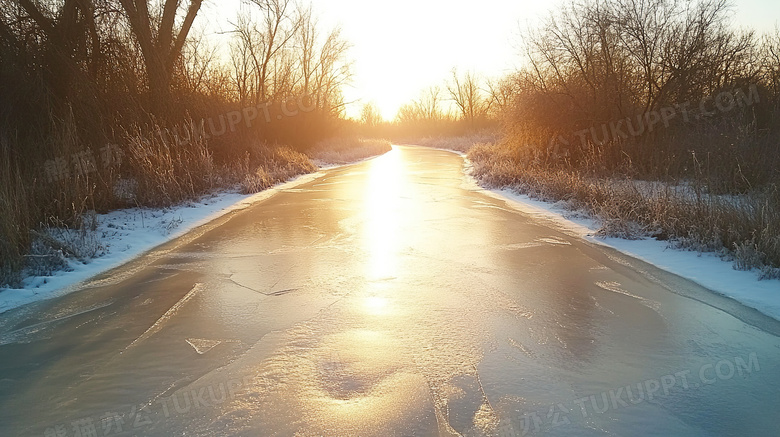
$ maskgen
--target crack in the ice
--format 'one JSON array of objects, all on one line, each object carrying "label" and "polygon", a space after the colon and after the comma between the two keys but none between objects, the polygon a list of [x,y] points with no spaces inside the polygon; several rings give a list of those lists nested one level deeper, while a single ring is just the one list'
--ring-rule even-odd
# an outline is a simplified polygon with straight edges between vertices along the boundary
[{"label": "crack in the ice", "polygon": [[126,347],[125,351],[129,349],[141,341],[149,338],[162,329],[164,323],[176,314],[183,305],[190,300],[202,289],[203,285],[202,283],[196,283],[190,291],[181,299],[175,304],[149,328],[140,336]]}]

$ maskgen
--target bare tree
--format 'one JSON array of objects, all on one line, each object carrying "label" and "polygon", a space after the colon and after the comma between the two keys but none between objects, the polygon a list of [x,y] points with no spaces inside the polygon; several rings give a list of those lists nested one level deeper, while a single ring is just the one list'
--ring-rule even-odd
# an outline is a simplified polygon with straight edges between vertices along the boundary
[{"label": "bare tree", "polygon": [[234,39],[230,44],[231,74],[231,78],[235,85],[235,90],[238,100],[242,106],[245,106],[254,100],[255,90],[253,77],[255,73],[255,65],[251,51],[251,40],[246,37],[250,34],[241,30],[247,28],[243,22],[243,18],[239,17],[237,28],[238,38]]},{"label": "bare tree", "polygon": [[340,115],[343,111],[344,104],[340,90],[351,78],[351,66],[346,57],[350,45],[342,38],[339,27],[323,34],[310,6],[298,6],[294,9],[291,0],[252,0],[252,4],[263,9],[263,17],[260,23],[245,15],[240,18],[235,28],[236,38],[231,46],[232,69],[238,95],[244,100],[253,92],[253,102],[280,101],[290,97],[305,97],[305,106],[322,110],[332,115]]},{"label": "bare tree", "polygon": [[700,98],[716,90],[743,72],[733,68],[740,65],[753,38],[752,34],[739,34],[728,28],[728,13],[731,7],[727,0],[702,0],[687,9],[681,19],[675,21],[672,25],[672,37],[668,38],[663,49],[662,60],[669,72],[664,83],[660,87],[658,101],[666,103]]},{"label": "bare tree", "polygon": [[361,115],[360,120],[363,125],[370,128],[379,125],[383,120],[381,113],[376,105],[373,101],[368,103],[364,104],[361,110]]},{"label": "bare tree", "polygon": [[335,28],[328,33],[321,46],[316,64],[317,68],[315,81],[316,85],[314,92],[317,107],[336,115],[343,111],[344,104],[340,89],[352,79],[351,63],[346,58],[350,45],[341,35],[341,28]]},{"label": "bare tree", "polygon": [[[572,3],[550,18],[538,29],[530,29],[526,36],[526,52],[530,67],[522,73],[523,93],[529,100],[516,109],[548,126],[550,121],[565,119],[557,128],[567,130],[644,113],[658,107],[703,97],[728,84],[738,77],[748,80],[758,74],[751,48],[753,44],[753,34],[736,32],[728,28],[729,4],[726,0],[701,0],[694,3],[671,0],[610,0]],[[550,111],[538,109],[546,106]]]},{"label": "bare tree", "polygon": [[[65,0],[61,3],[45,2],[34,2],[30,0],[15,0],[16,11],[11,13],[17,17],[7,16],[0,21],[0,37],[13,47],[18,55],[29,54],[27,43],[34,30],[27,28],[28,35],[22,35],[10,28],[12,21],[19,20],[29,20],[35,23],[36,29],[44,35],[43,57],[38,61],[46,64],[43,70],[52,73],[47,80],[55,97],[65,101],[75,81],[92,83],[94,78],[98,77],[101,63],[101,43],[95,17],[95,6],[92,0]],[[80,66],[83,61],[88,67],[85,72]],[[21,29],[17,23],[17,31]],[[27,58],[23,63],[31,60]]]},{"label": "bare tree", "polygon": [[240,17],[236,30],[244,47],[241,51],[247,53],[253,64],[252,72],[254,96],[253,102],[257,104],[266,101],[278,93],[274,88],[273,79],[274,62],[278,60],[279,56],[288,46],[296,34],[299,23],[292,18],[292,2],[288,0],[250,0],[250,4],[254,5],[260,12],[262,18],[257,22],[250,15],[246,18]]},{"label": "bare tree", "polygon": [[473,131],[476,120],[485,116],[489,107],[489,101],[484,98],[482,90],[480,89],[478,76],[471,72],[467,72],[463,77],[459,77],[457,71],[453,69],[451,81],[446,85],[451,99],[460,111],[462,119],[466,120]]},{"label": "bare tree", "polygon": [[515,91],[514,86],[515,82],[513,74],[505,77],[491,80],[491,79],[486,80],[486,84],[489,101],[489,106],[488,113],[492,118],[496,119],[509,110]]},{"label": "bare tree", "polygon": [[761,47],[761,65],[763,80],[772,91],[775,98],[780,97],[780,28],[776,27],[773,33],[768,34],[763,36]]},{"label": "bare tree", "polygon": [[437,122],[445,118],[445,113],[442,108],[441,104],[442,100],[442,92],[440,87],[436,86],[433,86],[426,89],[422,92],[420,97],[415,103],[423,119],[427,121]]},{"label": "bare tree", "polygon": [[316,46],[318,38],[318,24],[316,18],[313,16],[311,7],[300,10],[298,19],[300,23],[297,42],[299,49],[299,63],[301,71],[302,83],[302,95],[310,95],[313,80],[318,68],[316,56]]},{"label": "bare tree", "polygon": [[396,117],[398,122],[404,124],[421,124],[434,125],[449,117],[442,108],[442,92],[440,87],[436,86],[432,86],[423,90],[418,98],[400,108]]},{"label": "bare tree", "polygon": [[182,50],[182,55],[180,58],[181,67],[177,69],[181,77],[178,81],[185,92],[191,94],[201,93],[206,95],[208,92],[207,87],[209,83],[209,77],[215,70],[215,66],[218,55],[217,47],[210,46],[208,41],[201,33],[196,36],[189,38]]},{"label": "bare tree", "polygon": [[176,62],[180,56],[186,40],[203,0],[189,0],[184,17],[177,28],[176,24],[181,0],[165,0],[158,17],[150,14],[148,0],[119,0],[122,7],[132,28],[133,34],[139,44],[146,68],[147,84],[150,96],[152,111],[161,116],[165,114],[165,109],[170,101],[172,79]]},{"label": "bare tree", "polygon": [[661,95],[661,90],[670,73],[670,65],[663,62],[665,46],[670,39],[674,37],[672,23],[680,13],[677,2],[672,2],[665,0],[616,0],[614,4],[616,13],[616,19],[623,30],[617,34],[628,55],[636,65],[641,74],[637,79],[637,91],[644,94],[640,101],[643,113],[657,104],[657,100]]}]

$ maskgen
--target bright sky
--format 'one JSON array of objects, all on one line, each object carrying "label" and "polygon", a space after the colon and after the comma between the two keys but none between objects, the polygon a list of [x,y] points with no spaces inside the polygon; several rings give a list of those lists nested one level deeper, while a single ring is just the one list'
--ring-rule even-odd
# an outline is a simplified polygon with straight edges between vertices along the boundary
[{"label": "bright sky", "polygon": [[[364,103],[375,102],[386,119],[393,119],[399,107],[417,97],[422,90],[432,85],[441,85],[451,74],[453,67],[462,72],[473,71],[484,77],[497,77],[513,69],[520,61],[518,46],[520,29],[536,22],[564,0],[482,0],[478,2],[458,0],[405,0],[383,1],[353,0],[311,0],[322,24],[331,27],[340,24],[344,35],[353,45],[350,55],[354,63],[354,79],[351,87],[345,90],[346,101],[356,101],[348,109],[348,115],[357,116]],[[773,30],[780,19],[780,0],[731,0],[736,8],[736,23],[762,31]],[[215,0],[203,10],[212,17],[216,14],[231,18],[235,16],[240,0]]]}]

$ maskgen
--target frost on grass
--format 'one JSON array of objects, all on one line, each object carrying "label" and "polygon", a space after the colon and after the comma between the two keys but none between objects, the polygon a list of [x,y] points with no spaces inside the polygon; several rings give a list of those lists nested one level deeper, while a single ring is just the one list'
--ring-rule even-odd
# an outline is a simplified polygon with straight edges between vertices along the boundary
[{"label": "frost on grass", "polygon": [[[17,281],[23,277],[30,276],[50,276],[58,271],[72,271],[71,262],[87,263],[92,259],[107,254],[107,248],[99,232],[97,214],[93,211],[89,211],[81,217],[78,227],[69,227],[63,224],[47,226],[40,230],[32,230],[31,233],[33,238],[29,252],[25,257],[25,265]],[[5,285],[16,286],[22,285],[18,282]]]},{"label": "frost on grass", "polygon": [[253,158],[247,157],[242,171],[243,175],[240,181],[240,191],[244,194],[250,194],[259,192],[303,174],[312,173],[318,169],[317,165],[311,161],[307,155],[285,146],[273,146],[264,144],[256,147],[253,152]]},{"label": "frost on grass", "polygon": [[455,136],[437,136],[427,137],[414,141],[415,145],[456,151],[463,153],[469,152],[472,147],[478,144],[492,144],[499,141],[500,135],[494,131],[487,130],[467,135]]},{"label": "frost on grass", "polygon": [[78,227],[70,227],[62,223],[31,231],[33,237],[29,252],[25,257],[24,267],[12,281],[2,285],[6,288],[19,288],[40,285],[49,282],[46,278],[64,272],[71,272],[89,264],[94,260],[112,256],[133,249],[134,245],[142,244],[147,241],[161,240],[176,232],[185,221],[181,210],[197,205],[187,202],[175,207],[169,207],[157,209],[147,208],[133,208],[115,211],[101,215],[91,212],[84,215]]},{"label": "frost on grass", "polygon": [[354,137],[350,138],[336,138],[319,142],[307,152],[317,164],[323,166],[343,164],[359,161],[364,159],[383,154],[391,150],[392,147],[390,141],[383,139],[370,139]]}]

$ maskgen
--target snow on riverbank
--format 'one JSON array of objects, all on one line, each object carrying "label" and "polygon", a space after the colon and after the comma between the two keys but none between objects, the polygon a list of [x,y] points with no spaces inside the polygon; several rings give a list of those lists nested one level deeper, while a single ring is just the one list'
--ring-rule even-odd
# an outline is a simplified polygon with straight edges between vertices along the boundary
[{"label": "snow on riverbank", "polygon": [[321,175],[320,171],[300,177],[255,194],[245,195],[232,191],[225,191],[206,196],[197,202],[190,202],[176,206],[157,209],[145,208],[130,208],[97,215],[96,244],[100,245],[102,255],[80,262],[69,258],[67,271],[59,271],[50,276],[35,276],[24,279],[24,289],[0,289],[0,313],[30,303],[64,295],[76,289],[80,283],[96,275],[121,265],[161,244],[176,238],[195,228],[232,211],[243,209],[278,192],[310,181]]},{"label": "snow on riverbank", "polygon": [[693,281],[715,292],[726,296],[776,319],[780,320],[780,280],[758,280],[756,272],[735,270],[730,261],[723,260],[714,253],[701,253],[670,248],[667,242],[649,238],[635,240],[595,237],[599,226],[596,220],[576,215],[567,209],[560,203],[552,203],[536,200],[508,189],[487,191],[495,197],[504,199],[515,208],[543,221],[547,220],[592,242],[608,246],[665,270]]}]

